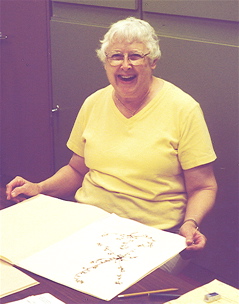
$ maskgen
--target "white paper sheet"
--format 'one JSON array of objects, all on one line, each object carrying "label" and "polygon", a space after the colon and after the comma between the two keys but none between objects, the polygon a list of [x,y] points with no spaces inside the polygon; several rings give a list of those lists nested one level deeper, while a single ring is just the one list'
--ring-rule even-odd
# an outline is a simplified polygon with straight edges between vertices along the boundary
[{"label": "white paper sheet", "polygon": [[45,293],[43,294],[32,296],[27,297],[21,300],[13,301],[15,302],[11,302],[8,304],[63,304],[65,303],[56,298],[52,295],[48,293]]},{"label": "white paper sheet", "polygon": [[110,214],[101,209],[94,206],[71,202],[40,194],[27,200],[0,211],[0,255],[8,259],[14,264],[18,264],[18,262],[61,240],[88,225]]},{"label": "white paper sheet", "polygon": [[181,296],[178,299],[170,301],[164,304],[207,304],[204,300],[205,295],[210,293],[214,293],[214,292],[218,293],[221,297],[220,299],[214,302],[211,303],[216,304],[238,304],[239,302],[239,290],[218,280],[215,279],[209,283],[204,285]]},{"label": "white paper sheet", "polygon": [[185,239],[178,235],[166,232],[150,227],[144,225],[132,220],[121,218],[113,214],[105,218],[96,222],[70,236],[65,239],[22,261],[18,264],[24,268],[42,276],[72,288],[105,300],[110,300],[149,273],[177,254],[185,248]]}]

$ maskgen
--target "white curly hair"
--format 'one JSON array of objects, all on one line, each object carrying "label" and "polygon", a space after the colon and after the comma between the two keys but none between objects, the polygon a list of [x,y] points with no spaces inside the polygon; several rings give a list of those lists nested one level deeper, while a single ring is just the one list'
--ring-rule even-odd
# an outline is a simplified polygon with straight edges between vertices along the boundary
[{"label": "white curly hair", "polygon": [[154,28],[147,22],[143,20],[133,17],[129,17],[123,20],[120,20],[110,26],[110,28],[103,38],[100,42],[101,44],[100,48],[96,50],[97,55],[102,62],[105,63],[106,57],[106,51],[110,44],[114,43],[115,41],[132,43],[133,42],[139,42],[144,43],[150,53],[148,56],[151,62],[153,62],[161,57],[161,51],[159,45],[159,39],[155,32]]}]

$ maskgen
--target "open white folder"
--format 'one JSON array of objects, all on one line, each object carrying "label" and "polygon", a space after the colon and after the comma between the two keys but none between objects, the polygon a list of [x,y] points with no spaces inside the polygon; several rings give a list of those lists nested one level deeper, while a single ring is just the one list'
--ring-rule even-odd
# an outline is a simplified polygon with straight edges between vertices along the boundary
[{"label": "open white folder", "polygon": [[40,195],[22,203],[1,211],[0,219],[4,226],[1,230],[2,246],[0,254],[15,264],[25,269],[59,283],[80,291],[105,300],[110,300],[136,282],[163,264],[186,247],[184,238],[178,235],[153,228],[129,219],[122,218],[114,214],[110,214],[96,207],[61,200]]}]

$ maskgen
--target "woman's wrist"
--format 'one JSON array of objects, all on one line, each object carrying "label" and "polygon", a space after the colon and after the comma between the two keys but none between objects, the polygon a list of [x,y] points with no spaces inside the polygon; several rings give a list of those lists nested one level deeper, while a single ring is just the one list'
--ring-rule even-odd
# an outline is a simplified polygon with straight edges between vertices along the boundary
[{"label": "woman's wrist", "polygon": [[43,182],[38,183],[36,185],[38,190],[38,194],[45,194],[44,191]]},{"label": "woman's wrist", "polygon": [[185,219],[180,228],[180,230],[182,226],[187,223],[190,224],[190,222],[192,226],[193,224],[195,228],[197,230],[199,230],[199,226],[196,220],[192,218],[187,218],[189,219]]}]

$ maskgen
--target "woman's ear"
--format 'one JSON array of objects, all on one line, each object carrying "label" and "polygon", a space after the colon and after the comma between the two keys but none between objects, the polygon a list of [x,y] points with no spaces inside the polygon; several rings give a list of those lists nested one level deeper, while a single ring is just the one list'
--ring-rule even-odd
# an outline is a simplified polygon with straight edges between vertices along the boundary
[{"label": "woman's ear", "polygon": [[155,69],[157,65],[158,59],[156,59],[152,62],[151,67],[151,69],[154,70]]}]

